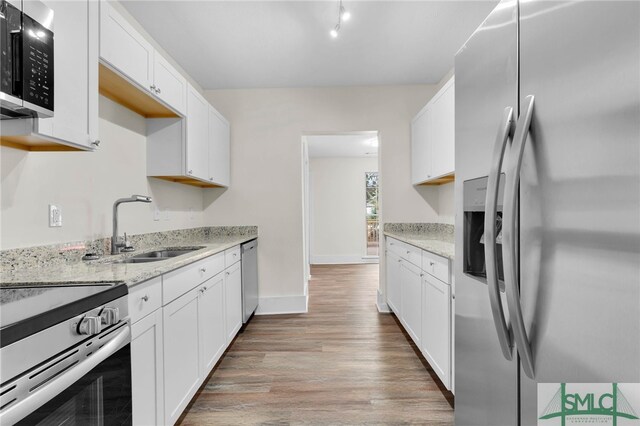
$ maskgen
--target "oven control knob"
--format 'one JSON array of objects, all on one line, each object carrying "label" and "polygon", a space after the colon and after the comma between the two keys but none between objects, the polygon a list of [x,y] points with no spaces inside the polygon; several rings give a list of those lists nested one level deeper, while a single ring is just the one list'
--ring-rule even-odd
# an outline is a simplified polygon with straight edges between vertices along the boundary
[{"label": "oven control knob", "polygon": [[101,311],[100,316],[102,325],[113,325],[119,323],[119,309],[112,307],[106,307]]},{"label": "oven control knob", "polygon": [[100,333],[102,329],[101,318],[99,317],[87,316],[82,319],[78,325],[77,330],[78,334],[83,335],[94,335]]}]

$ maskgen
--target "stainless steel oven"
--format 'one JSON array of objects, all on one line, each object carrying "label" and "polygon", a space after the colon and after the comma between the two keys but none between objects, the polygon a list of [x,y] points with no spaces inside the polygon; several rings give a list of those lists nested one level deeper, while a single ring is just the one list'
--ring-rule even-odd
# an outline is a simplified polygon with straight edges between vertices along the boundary
[{"label": "stainless steel oven", "polygon": [[0,289],[0,425],[132,425],[130,330],[126,285],[94,284],[92,285],[70,286],[7,288]]},{"label": "stainless steel oven", "polygon": [[0,0],[0,119],[38,117],[52,117],[54,112],[54,50],[53,11],[41,2],[36,0]]}]

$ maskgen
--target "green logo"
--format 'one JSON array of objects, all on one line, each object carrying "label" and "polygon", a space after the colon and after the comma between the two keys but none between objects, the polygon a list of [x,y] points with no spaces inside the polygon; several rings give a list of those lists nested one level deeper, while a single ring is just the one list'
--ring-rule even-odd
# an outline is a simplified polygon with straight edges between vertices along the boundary
[{"label": "green logo", "polygon": [[559,388],[543,411],[539,419],[544,420],[560,417],[561,425],[565,426],[567,418],[580,415],[580,422],[576,417],[572,423],[609,424],[616,426],[619,418],[638,420],[639,418],[633,408],[616,383],[611,383],[611,390],[597,392],[589,391],[589,384],[574,384],[581,391],[567,392],[566,383],[561,383]]}]

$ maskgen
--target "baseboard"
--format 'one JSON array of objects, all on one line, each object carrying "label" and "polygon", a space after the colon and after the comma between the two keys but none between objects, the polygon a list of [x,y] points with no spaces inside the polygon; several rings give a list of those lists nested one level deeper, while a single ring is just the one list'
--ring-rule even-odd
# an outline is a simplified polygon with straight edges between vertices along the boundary
[{"label": "baseboard", "polygon": [[376,305],[379,313],[391,313],[391,309],[390,308],[386,302],[386,300],[378,288],[377,293],[377,298]]},{"label": "baseboard", "polygon": [[283,314],[304,313],[308,313],[308,295],[301,295],[299,296],[262,297],[259,298],[259,304],[257,309],[255,315],[272,315]]},{"label": "baseboard", "polygon": [[379,263],[379,258],[373,257],[368,257],[348,255],[335,256],[331,255],[310,256],[310,261],[312,265],[333,264],[352,264]]}]

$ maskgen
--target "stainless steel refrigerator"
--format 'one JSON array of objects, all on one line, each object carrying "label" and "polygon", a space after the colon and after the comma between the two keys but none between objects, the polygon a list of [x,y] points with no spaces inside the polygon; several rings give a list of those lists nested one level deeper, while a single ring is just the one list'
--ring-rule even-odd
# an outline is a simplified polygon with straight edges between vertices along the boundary
[{"label": "stainless steel refrigerator", "polygon": [[601,1],[564,2],[504,0],[494,10],[456,55],[456,176],[455,351],[456,425],[526,426],[538,424],[537,383],[640,382],[640,3],[635,1]]}]

